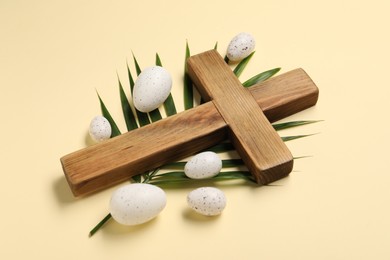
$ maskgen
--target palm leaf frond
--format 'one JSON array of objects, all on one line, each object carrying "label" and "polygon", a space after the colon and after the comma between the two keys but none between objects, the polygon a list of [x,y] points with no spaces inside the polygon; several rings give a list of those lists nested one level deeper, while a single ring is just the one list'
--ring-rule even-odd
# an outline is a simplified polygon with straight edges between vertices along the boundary
[{"label": "palm leaf frond", "polygon": [[117,125],[113,119],[110,113],[104,103],[99,94],[97,93],[99,100],[101,108],[102,115],[108,120],[111,126],[112,131],[111,136],[111,138],[117,136],[121,134],[121,133]]}]

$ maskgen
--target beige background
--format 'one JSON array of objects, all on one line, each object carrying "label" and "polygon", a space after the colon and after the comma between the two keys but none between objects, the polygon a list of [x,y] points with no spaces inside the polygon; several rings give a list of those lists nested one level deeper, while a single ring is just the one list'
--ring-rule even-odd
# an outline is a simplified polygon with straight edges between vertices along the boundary
[{"label": "beige background", "polygon": [[[325,1],[209,1],[29,1],[3,0],[0,4],[0,116],[1,200],[0,259],[390,259],[390,177],[388,167],[389,146],[388,113],[389,84],[388,73],[390,56],[389,17],[390,5],[388,1],[333,0]],[[287,178],[277,182],[277,186],[255,188],[245,185],[219,185],[228,197],[228,206],[220,217],[210,219],[198,218],[187,210],[185,197],[191,188],[167,190],[168,205],[159,217],[150,223],[132,228],[123,227],[112,221],[93,237],[88,239],[88,232],[107,212],[107,204],[113,188],[82,199],[73,199],[64,179],[59,159],[63,155],[86,146],[87,129],[91,118],[100,112],[95,90],[99,91],[123,131],[116,74],[126,82],[126,61],[132,64],[131,50],[136,54],[142,68],[153,64],[155,52],[159,53],[166,68],[171,71],[174,79],[174,96],[181,110],[182,73],[185,41],[189,42],[193,54],[212,48],[217,40],[222,54],[231,38],[242,30],[252,33],[257,41],[257,52],[241,78],[244,80],[261,71],[280,66],[283,72],[299,67],[304,68],[320,88],[320,98],[317,106],[287,119],[321,119],[326,121],[279,133],[283,135],[319,133],[315,136],[287,143],[295,156],[308,155],[314,156],[296,161],[294,172]]]}]

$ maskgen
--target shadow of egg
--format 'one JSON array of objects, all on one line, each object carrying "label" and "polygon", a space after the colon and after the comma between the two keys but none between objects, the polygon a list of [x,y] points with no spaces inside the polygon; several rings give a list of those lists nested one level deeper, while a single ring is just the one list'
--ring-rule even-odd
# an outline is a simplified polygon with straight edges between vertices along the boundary
[{"label": "shadow of egg", "polygon": [[183,210],[182,214],[183,218],[191,221],[198,222],[213,222],[220,218],[221,215],[212,216],[208,216],[202,215],[196,212],[190,208],[187,208]]}]

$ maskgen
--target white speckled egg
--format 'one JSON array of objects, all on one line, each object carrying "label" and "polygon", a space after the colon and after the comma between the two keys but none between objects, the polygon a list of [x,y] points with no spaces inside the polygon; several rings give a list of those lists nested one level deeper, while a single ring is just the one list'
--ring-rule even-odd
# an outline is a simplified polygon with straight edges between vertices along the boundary
[{"label": "white speckled egg", "polygon": [[112,216],[118,223],[125,225],[135,225],[144,223],[156,217],[166,206],[166,193],[160,188],[151,184],[135,183],[121,187],[114,192],[110,200],[109,209]]},{"label": "white speckled egg", "polygon": [[96,142],[98,142],[109,139],[111,135],[112,131],[111,126],[109,122],[105,117],[101,116],[97,116],[92,119],[92,120],[89,127],[89,133],[92,139]]},{"label": "white speckled egg", "polygon": [[217,188],[211,187],[204,187],[193,190],[189,193],[187,197],[187,202],[190,207],[194,210],[200,214],[207,216],[212,216],[219,215],[224,209],[226,205],[226,198],[223,192]]},{"label": "white speckled egg", "polygon": [[157,108],[166,100],[170,93],[172,85],[172,81],[171,77],[169,73],[165,68],[158,66],[153,66],[145,69],[141,72],[136,81],[134,86],[133,93],[133,101],[134,105],[139,111],[144,112],[149,112]]},{"label": "white speckled egg", "polygon": [[255,40],[253,36],[251,34],[243,32],[235,36],[231,41],[228,46],[227,51],[227,57],[228,57],[230,61],[237,62],[245,58],[251,54],[255,48]]},{"label": "white speckled egg", "polygon": [[198,154],[193,157],[185,164],[184,171],[187,177],[194,179],[201,179],[210,178],[216,176],[220,171],[222,167],[222,161],[219,156],[215,153],[210,151],[206,151]]}]

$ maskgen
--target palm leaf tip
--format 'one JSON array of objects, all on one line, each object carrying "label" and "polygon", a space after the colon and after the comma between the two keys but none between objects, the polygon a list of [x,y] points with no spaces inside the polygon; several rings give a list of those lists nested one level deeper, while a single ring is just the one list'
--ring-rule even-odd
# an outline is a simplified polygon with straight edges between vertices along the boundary
[{"label": "palm leaf tip", "polygon": [[287,136],[281,137],[284,142],[285,142],[298,139],[311,136],[316,135],[314,134],[305,134],[307,135],[303,135]]},{"label": "palm leaf tip", "polygon": [[162,67],[162,63],[158,53],[156,53],[156,59],[155,64],[158,66]]},{"label": "palm leaf tip", "polygon": [[321,122],[321,120],[299,120],[295,121],[291,121],[282,123],[276,123],[272,125],[276,131],[277,131],[294,127],[301,126],[309,124],[318,123],[316,122]]},{"label": "palm leaf tip", "polygon": [[258,74],[249,79],[242,84],[245,87],[249,87],[261,82],[262,82],[270,78],[275,75],[275,74],[281,70],[280,66],[279,68],[275,68]]},{"label": "palm leaf tip", "polygon": [[131,73],[128,63],[127,64],[127,69],[129,82],[131,95],[133,93],[133,89],[135,84],[134,81],[134,80]]},{"label": "palm leaf tip", "polygon": [[183,93],[184,97],[184,107],[186,110],[192,108],[193,108],[194,104],[193,98],[194,98],[193,90],[193,86],[192,81],[188,74],[187,73],[187,60],[190,56],[190,50],[189,45],[187,40],[186,45],[185,56],[184,75],[184,81],[183,85],[184,89]]},{"label": "palm leaf tip", "polygon": [[141,69],[139,64],[134,54],[135,53],[132,53],[133,57],[134,63],[136,70],[137,75],[139,75],[141,73]]},{"label": "palm leaf tip", "polygon": [[89,237],[92,237],[106,222],[111,219],[112,216],[110,212],[109,214],[104,217],[89,233]]}]

